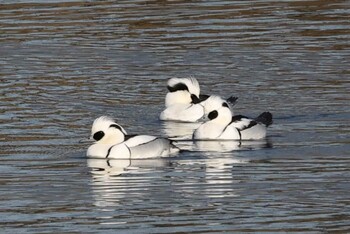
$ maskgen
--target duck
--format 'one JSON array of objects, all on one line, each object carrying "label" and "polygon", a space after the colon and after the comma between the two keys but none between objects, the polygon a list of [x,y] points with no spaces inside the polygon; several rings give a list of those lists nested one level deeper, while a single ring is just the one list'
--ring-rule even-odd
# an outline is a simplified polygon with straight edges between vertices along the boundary
[{"label": "duck", "polygon": [[[189,122],[203,122],[204,113],[204,108],[206,101],[211,95],[200,94],[200,88],[199,83],[197,79],[193,77],[189,77],[187,78],[172,78],[168,80],[167,85],[168,92],[165,98],[165,108],[159,116],[160,120],[166,121]],[[233,106],[236,103],[237,97],[232,96],[227,99],[228,103]]]},{"label": "duck", "polygon": [[168,92],[165,98],[165,110],[162,111],[160,115],[160,120],[170,121],[189,122],[197,122],[203,117],[204,113],[204,108],[199,98],[200,89],[198,81],[192,77],[187,78],[172,78],[168,80],[167,85]]},{"label": "duck", "polygon": [[251,118],[246,116],[240,115],[233,115],[233,111],[229,104],[219,96],[213,95],[209,97],[205,106],[205,113],[207,120],[197,128],[194,132],[192,136],[194,140],[256,140],[265,138],[267,134],[267,127],[271,125],[273,121],[272,118],[272,114],[269,112],[264,112],[255,118]]},{"label": "duck", "polygon": [[181,150],[174,145],[172,140],[166,138],[147,135],[128,135],[125,129],[109,116],[101,116],[94,120],[92,126],[90,139],[95,142],[88,148],[86,155],[91,158],[120,159],[144,159],[151,158],[168,157],[177,153]]}]

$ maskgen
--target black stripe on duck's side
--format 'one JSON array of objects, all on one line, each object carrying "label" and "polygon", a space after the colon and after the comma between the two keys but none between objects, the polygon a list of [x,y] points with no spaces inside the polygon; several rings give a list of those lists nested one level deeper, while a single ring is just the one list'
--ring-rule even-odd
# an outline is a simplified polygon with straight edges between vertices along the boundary
[{"label": "black stripe on duck's side", "polygon": [[127,146],[126,146],[129,152],[129,157],[131,160],[131,149]]},{"label": "black stripe on duck's side", "polygon": [[218,137],[216,138],[220,138],[221,136],[226,130],[229,125],[227,125],[222,131]]},{"label": "black stripe on duck's side", "polygon": [[[240,131],[242,131],[250,128],[258,124],[259,123],[255,120],[251,120],[248,125],[244,126],[240,129],[236,128]],[[232,117],[231,123],[236,122],[242,121],[242,119],[251,119],[247,117],[242,115],[236,115]]]},{"label": "black stripe on duck's side", "polygon": [[107,154],[105,158],[108,158],[109,154],[110,154],[111,150],[113,147],[113,146],[109,148]]},{"label": "black stripe on duck's side", "polygon": [[140,146],[148,144],[161,138],[157,138],[156,136],[156,138],[150,141],[142,143],[143,144],[136,145],[139,146]]},{"label": "black stripe on duck's side", "polygon": [[239,134],[240,139],[239,139],[241,142],[242,138],[241,131],[237,128],[236,128]]},{"label": "black stripe on duck's side", "polygon": [[[112,146],[108,149],[108,150],[107,154],[105,158],[107,159],[109,156],[112,149],[115,145],[114,145]],[[131,152],[130,148],[126,145],[125,145],[129,152],[129,157],[131,157]]]},{"label": "black stripe on duck's side", "polygon": [[[169,141],[170,141],[170,140],[166,138],[162,138],[156,137],[155,138],[149,141],[136,145],[135,146],[135,147],[145,145],[157,140],[161,139],[165,139]],[[140,136],[138,135],[127,135],[125,136],[125,140],[124,142],[134,137]]]},{"label": "black stripe on duck's side", "polygon": [[258,124],[257,123],[256,121],[250,121],[249,125],[245,126],[241,129],[239,130],[242,131],[248,129]]},{"label": "black stripe on duck's side", "polygon": [[237,122],[242,120],[243,118],[250,119],[248,117],[241,115],[234,115],[236,116],[232,116],[231,124],[233,122]]},{"label": "black stripe on duck's side", "polygon": [[189,90],[186,84],[182,83],[179,83],[173,86],[167,86],[167,88],[169,91],[169,92],[184,91],[189,91]]},{"label": "black stripe on duck's side", "polygon": [[134,137],[139,136],[136,134],[132,134],[134,135],[125,135],[124,137],[124,141],[126,141]]},{"label": "black stripe on duck's side", "polygon": [[[237,128],[236,128],[239,134],[239,139],[241,142],[242,139],[241,130]],[[218,138],[222,137],[221,136],[226,130],[229,125],[227,125],[221,133]]]}]

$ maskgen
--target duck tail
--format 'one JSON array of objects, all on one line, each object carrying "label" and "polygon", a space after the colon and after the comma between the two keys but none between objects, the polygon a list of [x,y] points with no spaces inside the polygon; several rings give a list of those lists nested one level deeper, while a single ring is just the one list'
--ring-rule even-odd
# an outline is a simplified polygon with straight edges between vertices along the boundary
[{"label": "duck tail", "polygon": [[267,127],[273,123],[273,118],[271,113],[269,112],[264,112],[258,116],[255,120],[256,121],[263,124]]},{"label": "duck tail", "polygon": [[231,96],[227,99],[225,100],[232,106],[236,105],[238,97],[232,96]]}]

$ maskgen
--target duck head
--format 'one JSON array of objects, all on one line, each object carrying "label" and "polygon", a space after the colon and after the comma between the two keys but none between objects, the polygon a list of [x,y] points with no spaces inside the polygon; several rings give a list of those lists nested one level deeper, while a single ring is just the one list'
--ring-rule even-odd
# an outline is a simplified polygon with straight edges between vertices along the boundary
[{"label": "duck head", "polygon": [[207,121],[211,121],[214,123],[226,125],[230,123],[232,119],[233,114],[229,104],[224,100],[220,97],[215,95],[211,95],[204,103],[204,111],[205,117]]},{"label": "duck head", "polygon": [[193,103],[193,100],[198,100],[199,98],[200,89],[198,81],[195,78],[192,77],[188,78],[172,78],[168,80],[167,87],[169,92],[167,93],[165,103],[166,107],[168,107],[175,104],[189,104]]},{"label": "duck head", "polygon": [[106,116],[102,116],[94,120],[92,127],[90,138],[94,140],[95,140],[95,144],[100,144],[113,145],[118,144],[124,141],[125,137],[126,133],[127,134],[123,127],[116,123],[112,118]]}]

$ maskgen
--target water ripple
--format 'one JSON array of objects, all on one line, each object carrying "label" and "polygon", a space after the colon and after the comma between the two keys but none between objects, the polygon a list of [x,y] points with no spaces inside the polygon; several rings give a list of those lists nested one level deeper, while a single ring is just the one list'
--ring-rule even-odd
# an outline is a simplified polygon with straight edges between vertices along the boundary
[{"label": "water ripple", "polygon": [[[64,233],[80,232],[93,233],[115,230],[134,233],[243,232],[349,232],[349,139],[349,38],[349,9],[347,1],[216,1],[212,2],[166,1],[56,1],[26,0],[0,1],[0,172],[1,193],[0,198],[0,222],[3,232]],[[254,117],[267,109],[274,114],[274,123],[268,131],[268,140],[254,143],[192,142],[189,138],[197,125],[184,125],[176,123],[160,123],[158,116],[163,107],[167,78],[193,75],[199,79],[202,93],[240,97],[234,112]],[[85,160],[85,152],[88,145],[79,142],[88,136],[93,119],[103,114],[113,115],[131,134],[145,133],[182,139],[177,144],[187,151],[170,160],[128,161]]]}]

